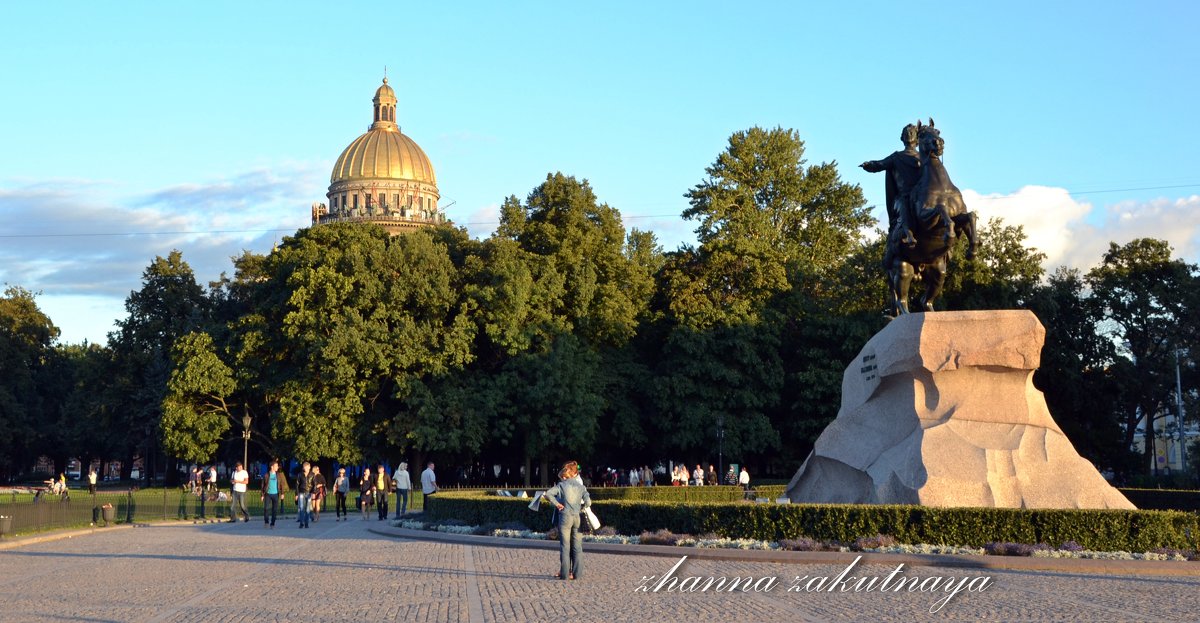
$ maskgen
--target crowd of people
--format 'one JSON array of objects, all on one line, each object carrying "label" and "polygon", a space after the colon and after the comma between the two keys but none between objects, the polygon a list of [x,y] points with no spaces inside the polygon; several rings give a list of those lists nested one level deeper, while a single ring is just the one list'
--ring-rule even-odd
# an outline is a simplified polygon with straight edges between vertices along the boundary
[{"label": "crowd of people", "polygon": [[[690,470],[686,464],[678,463],[667,469],[660,467],[660,473],[664,473],[663,484],[666,484],[665,474],[669,474],[670,486],[715,486],[720,484],[749,486],[749,475],[744,466],[738,471],[731,465],[722,478],[718,480],[718,470],[713,464],[709,464],[706,470],[701,464],[697,464]],[[647,487],[656,485],[656,473],[648,466],[627,469],[609,468],[599,468],[591,480],[593,485],[602,486],[616,486]]]},{"label": "crowd of people", "polygon": [[[306,461],[301,463],[292,483],[281,469],[280,461],[272,459],[260,480],[260,499],[263,503],[263,522],[268,529],[274,529],[284,501],[289,495],[296,503],[298,528],[305,529],[319,520],[327,497],[332,492],[336,521],[349,521],[348,500],[352,482],[346,467],[339,467],[332,483],[326,481],[318,466]],[[560,568],[556,577],[565,580],[578,580],[583,572],[581,527],[590,521],[598,521],[590,510],[591,499],[576,461],[568,461],[559,471],[557,484],[541,495],[557,509],[553,523],[558,529],[560,544]],[[379,521],[388,519],[391,495],[395,495],[395,519],[407,513],[414,482],[406,462],[401,462],[393,473],[388,474],[386,466],[379,464],[363,470],[358,480],[358,493],[355,502],[363,520],[368,520],[373,512]],[[655,486],[655,472],[648,465],[629,469],[599,468],[592,482],[614,486]],[[245,466],[239,461],[229,476],[231,489],[229,522],[250,522],[246,501],[251,478]],[[672,486],[711,486],[719,484],[716,467],[710,464],[706,470],[698,463],[691,471],[684,464],[674,464],[669,471]],[[205,501],[218,487],[218,473],[215,466],[195,466],[186,486],[201,499],[201,517]],[[439,489],[433,463],[429,462],[418,481],[425,496],[435,495]],[[743,466],[739,474],[732,465],[724,477],[725,484],[738,484],[749,489],[749,474]]]},{"label": "crowd of people", "polygon": [[[350,520],[348,509],[355,480],[346,467],[338,467],[332,482],[328,481],[318,465],[303,461],[290,479],[277,459],[268,463],[259,484],[265,525],[272,529],[287,500],[295,503],[299,528],[304,529],[319,521],[328,499],[332,496],[336,522]],[[433,462],[429,462],[417,480],[409,473],[407,462],[401,462],[390,475],[383,463],[363,468],[357,478],[357,494],[352,500],[363,521],[375,517],[378,521],[386,520],[394,507],[394,518],[398,519],[408,512],[413,488],[420,486],[425,496],[434,495],[439,489]],[[722,479],[718,480],[716,467],[710,463],[706,470],[700,463],[689,469],[685,464],[673,464],[669,469],[659,465],[658,474],[648,465],[626,469],[597,467],[590,481],[593,485],[644,487],[656,486],[659,477],[665,486],[668,475],[671,486],[711,486],[719,484],[736,485],[749,489],[749,474],[743,466],[739,474],[732,465]],[[215,465],[192,467],[186,489],[199,498],[199,517],[204,518],[206,502],[229,502],[230,522],[248,522],[250,518],[246,498],[251,481],[250,471],[239,461],[229,474],[230,496],[220,490],[218,470]],[[585,480],[575,462],[573,478],[584,486]],[[351,472],[360,470],[350,467]]]},{"label": "crowd of people", "polygon": [[[283,513],[283,505],[289,498],[295,503],[299,528],[309,528],[313,522],[319,521],[327,500],[332,493],[336,522],[349,520],[348,501],[352,483],[346,467],[339,467],[332,482],[328,482],[318,466],[306,461],[300,464],[298,472],[290,479],[281,468],[280,460],[272,460],[260,480],[260,499],[263,504],[263,519],[266,526],[274,528],[279,514]],[[379,464],[363,470],[358,482],[358,494],[354,501],[364,521],[374,513],[378,520],[386,520],[391,507],[390,496],[396,496],[395,519],[407,513],[414,482],[408,470],[407,462],[402,462],[390,476],[385,465]],[[214,466],[193,468],[186,488],[200,499],[199,516],[204,518],[206,502],[228,501],[230,505],[230,522],[248,522],[250,518],[246,501],[251,478],[244,465],[239,461],[229,476],[231,494],[228,498],[218,488],[217,471]],[[426,469],[421,473],[419,482],[425,497],[439,491],[433,462],[429,462]]]}]

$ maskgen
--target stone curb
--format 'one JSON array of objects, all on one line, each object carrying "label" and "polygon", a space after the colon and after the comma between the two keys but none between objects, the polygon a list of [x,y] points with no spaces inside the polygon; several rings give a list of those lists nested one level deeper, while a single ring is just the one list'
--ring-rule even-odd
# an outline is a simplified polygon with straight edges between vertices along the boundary
[{"label": "stone curb", "polygon": [[[205,518],[207,519],[190,518],[192,519],[160,519],[127,523],[116,523],[107,527],[95,526],[71,530],[51,531],[25,537],[10,538],[6,537],[0,541],[0,551],[40,543],[91,535],[100,532],[141,527],[216,524],[228,523],[227,519]],[[279,519],[287,519],[282,514]]]},{"label": "stone curb", "polygon": [[[860,565],[872,564],[893,567],[901,563],[907,566],[924,566],[1013,571],[1049,571],[1062,573],[1139,576],[1200,576],[1200,565],[1195,562],[1033,558],[1033,557],[869,553],[847,552],[804,552],[769,550],[714,549],[655,545],[631,545],[596,543],[584,543],[588,552],[624,555],[643,555],[676,558],[687,556],[691,559],[793,564],[831,564],[848,565],[861,555]],[[524,539],[455,534],[391,527],[367,529],[371,533],[387,537],[492,547],[556,550],[560,547],[557,542]]]},{"label": "stone curb", "polygon": [[107,527],[93,527],[71,530],[49,532],[32,536],[15,538],[11,539],[6,538],[0,542],[0,550],[6,550],[29,545],[91,535],[97,532],[106,532],[134,528],[139,524],[115,524]]}]

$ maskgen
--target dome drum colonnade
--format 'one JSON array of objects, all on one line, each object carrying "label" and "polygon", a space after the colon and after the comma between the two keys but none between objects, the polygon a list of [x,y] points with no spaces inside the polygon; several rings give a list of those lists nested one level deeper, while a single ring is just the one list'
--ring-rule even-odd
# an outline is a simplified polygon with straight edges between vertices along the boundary
[{"label": "dome drum colonnade", "polygon": [[410,138],[402,133],[395,120],[397,99],[385,76],[373,99],[373,121],[367,132],[355,139],[341,154],[334,165],[327,194],[328,204],[317,203],[312,206],[312,225],[338,222],[371,222],[380,225],[393,235],[445,222],[444,215],[438,211],[439,193],[432,164],[422,149]]}]

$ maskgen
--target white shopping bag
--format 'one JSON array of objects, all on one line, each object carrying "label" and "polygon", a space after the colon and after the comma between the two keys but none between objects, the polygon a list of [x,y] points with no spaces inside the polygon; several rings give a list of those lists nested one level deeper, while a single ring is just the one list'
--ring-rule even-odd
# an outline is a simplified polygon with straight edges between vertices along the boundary
[{"label": "white shopping bag", "polygon": [[529,509],[533,511],[539,511],[541,501],[543,496],[543,492],[538,492],[533,498],[533,499],[529,505]]},{"label": "white shopping bag", "polygon": [[591,530],[594,531],[598,530],[601,526],[600,520],[598,518],[592,510],[590,506],[584,508],[586,520]]}]

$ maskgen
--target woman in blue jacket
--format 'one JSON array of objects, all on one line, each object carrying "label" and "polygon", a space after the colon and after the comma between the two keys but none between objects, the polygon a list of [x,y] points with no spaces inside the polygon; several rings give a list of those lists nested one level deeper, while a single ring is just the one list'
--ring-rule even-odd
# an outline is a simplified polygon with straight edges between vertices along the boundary
[{"label": "woman in blue jacket", "polygon": [[577,462],[571,461],[565,464],[559,473],[560,483],[543,494],[558,509],[558,526],[560,542],[560,572],[557,578],[575,580],[581,578],[582,566],[582,536],[580,532],[581,514],[591,503],[590,497],[579,475]]}]

